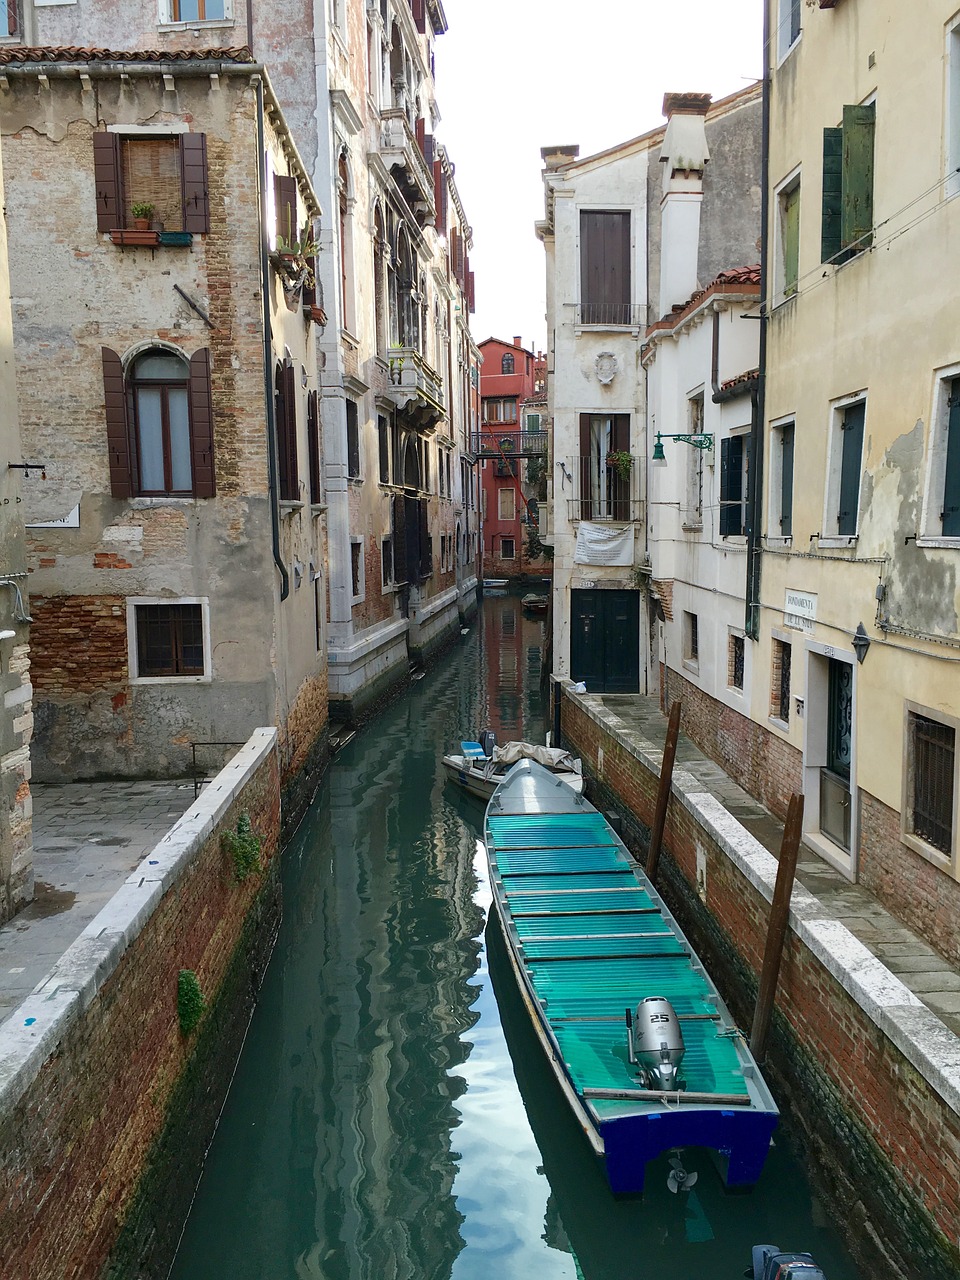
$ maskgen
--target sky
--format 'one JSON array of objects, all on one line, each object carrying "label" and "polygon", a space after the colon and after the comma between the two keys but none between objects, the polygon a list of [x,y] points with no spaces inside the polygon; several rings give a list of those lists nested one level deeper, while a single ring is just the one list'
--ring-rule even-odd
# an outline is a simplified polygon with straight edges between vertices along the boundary
[{"label": "sky", "polygon": [[450,30],[437,40],[435,59],[440,124],[436,132],[456,167],[455,181],[474,235],[470,258],[476,281],[476,312],[470,324],[475,339],[521,337],[526,348],[545,349],[544,251],[533,230],[544,211],[540,148],[547,145],[578,144],[581,159],[661,125],[664,92],[710,92],[716,100],[747,86],[761,75],[762,0],[518,0],[442,0]]}]

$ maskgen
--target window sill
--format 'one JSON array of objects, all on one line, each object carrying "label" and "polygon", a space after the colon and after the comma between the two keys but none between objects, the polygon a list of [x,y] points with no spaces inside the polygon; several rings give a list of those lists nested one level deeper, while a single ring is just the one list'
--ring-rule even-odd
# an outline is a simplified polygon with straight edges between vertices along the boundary
[{"label": "window sill", "polygon": [[792,535],[768,535],[764,540],[765,549],[775,550],[788,548],[792,546]]},{"label": "window sill", "polygon": [[162,22],[157,24],[157,33],[179,33],[186,30],[199,29],[205,30],[231,29],[236,25],[233,18],[218,19],[176,22]]},{"label": "window sill", "polygon": [[746,535],[742,533],[736,534],[724,534],[720,536],[722,543],[740,547],[746,545],[747,541]]},{"label": "window sill", "polygon": [[212,683],[212,674],[205,674],[201,675],[179,675],[157,676],[130,676],[129,685],[162,685],[191,683],[195,684]]},{"label": "window sill", "polygon": [[311,516],[317,517],[323,514],[327,511],[327,504],[322,502],[310,502],[310,508]]},{"label": "window sill", "polygon": [[688,533],[700,533],[703,529],[702,521],[697,523],[689,522],[684,522],[682,525],[683,532]]},{"label": "window sill", "polygon": [[926,536],[916,538],[915,545],[920,548],[960,550],[960,537]]},{"label": "window sill", "polygon": [[699,661],[687,658],[682,658],[682,666],[687,670],[694,674],[699,675]]},{"label": "window sill", "polygon": [[768,718],[769,724],[774,728],[779,730],[785,733],[789,733],[789,722],[771,714]]},{"label": "window sill", "polygon": [[904,845],[933,865],[948,874],[955,875],[952,857],[935,848],[909,831],[902,831],[900,838]]},{"label": "window sill", "polygon": [[818,548],[833,549],[846,549],[855,550],[858,542],[858,535],[849,535],[847,536],[820,536],[817,540]]},{"label": "window sill", "polygon": [[299,513],[304,507],[303,501],[299,500],[291,500],[281,499],[279,502],[280,513],[282,517],[291,517],[295,514]]}]

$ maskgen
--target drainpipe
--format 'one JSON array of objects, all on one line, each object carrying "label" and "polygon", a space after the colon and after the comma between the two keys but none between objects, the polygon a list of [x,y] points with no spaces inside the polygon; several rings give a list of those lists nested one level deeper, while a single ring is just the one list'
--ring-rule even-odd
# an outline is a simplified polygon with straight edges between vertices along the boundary
[{"label": "drainpipe", "polygon": [[278,453],[272,363],[272,333],[269,303],[270,283],[265,199],[266,165],[263,91],[263,79],[257,76],[256,89],[257,99],[258,201],[260,229],[260,282],[262,305],[265,404],[268,445],[268,472],[273,558],[281,578],[280,601],[284,601],[289,595],[289,576],[281,556],[278,481]]},{"label": "drainpipe", "polygon": [[761,528],[763,489],[763,450],[765,407],[765,382],[768,321],[767,296],[769,241],[768,227],[769,213],[770,63],[770,0],[765,0],[764,6],[761,153],[761,233],[759,370],[756,390],[752,394],[751,441],[751,462],[748,479],[747,579],[746,583],[745,630],[747,636],[754,641],[759,640],[760,622]]}]

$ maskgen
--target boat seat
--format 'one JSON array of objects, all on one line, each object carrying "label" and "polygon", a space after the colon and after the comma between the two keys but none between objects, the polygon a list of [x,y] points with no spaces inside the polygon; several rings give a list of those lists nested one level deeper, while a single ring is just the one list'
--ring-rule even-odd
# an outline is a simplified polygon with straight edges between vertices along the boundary
[{"label": "boat seat", "polygon": [[474,760],[483,760],[487,759],[482,746],[478,742],[472,741],[462,741],[460,745],[461,747],[461,753],[465,759]]}]

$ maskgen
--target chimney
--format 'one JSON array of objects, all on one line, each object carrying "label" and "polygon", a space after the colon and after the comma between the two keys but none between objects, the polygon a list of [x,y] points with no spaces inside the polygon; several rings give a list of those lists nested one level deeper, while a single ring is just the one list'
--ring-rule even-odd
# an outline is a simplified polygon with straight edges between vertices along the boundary
[{"label": "chimney", "polygon": [[518,348],[522,347],[522,336],[513,336],[513,343],[514,347]]},{"label": "chimney", "polygon": [[557,169],[576,159],[579,154],[579,145],[553,145],[541,148],[541,156],[544,163],[544,168],[549,171]]},{"label": "chimney", "polygon": [[668,314],[673,306],[685,303],[699,287],[698,268],[703,170],[709,159],[705,130],[705,117],[711,102],[711,95],[700,93],[666,93],[663,102],[663,112],[668,121],[661,149],[662,179],[659,312],[661,316]]}]

